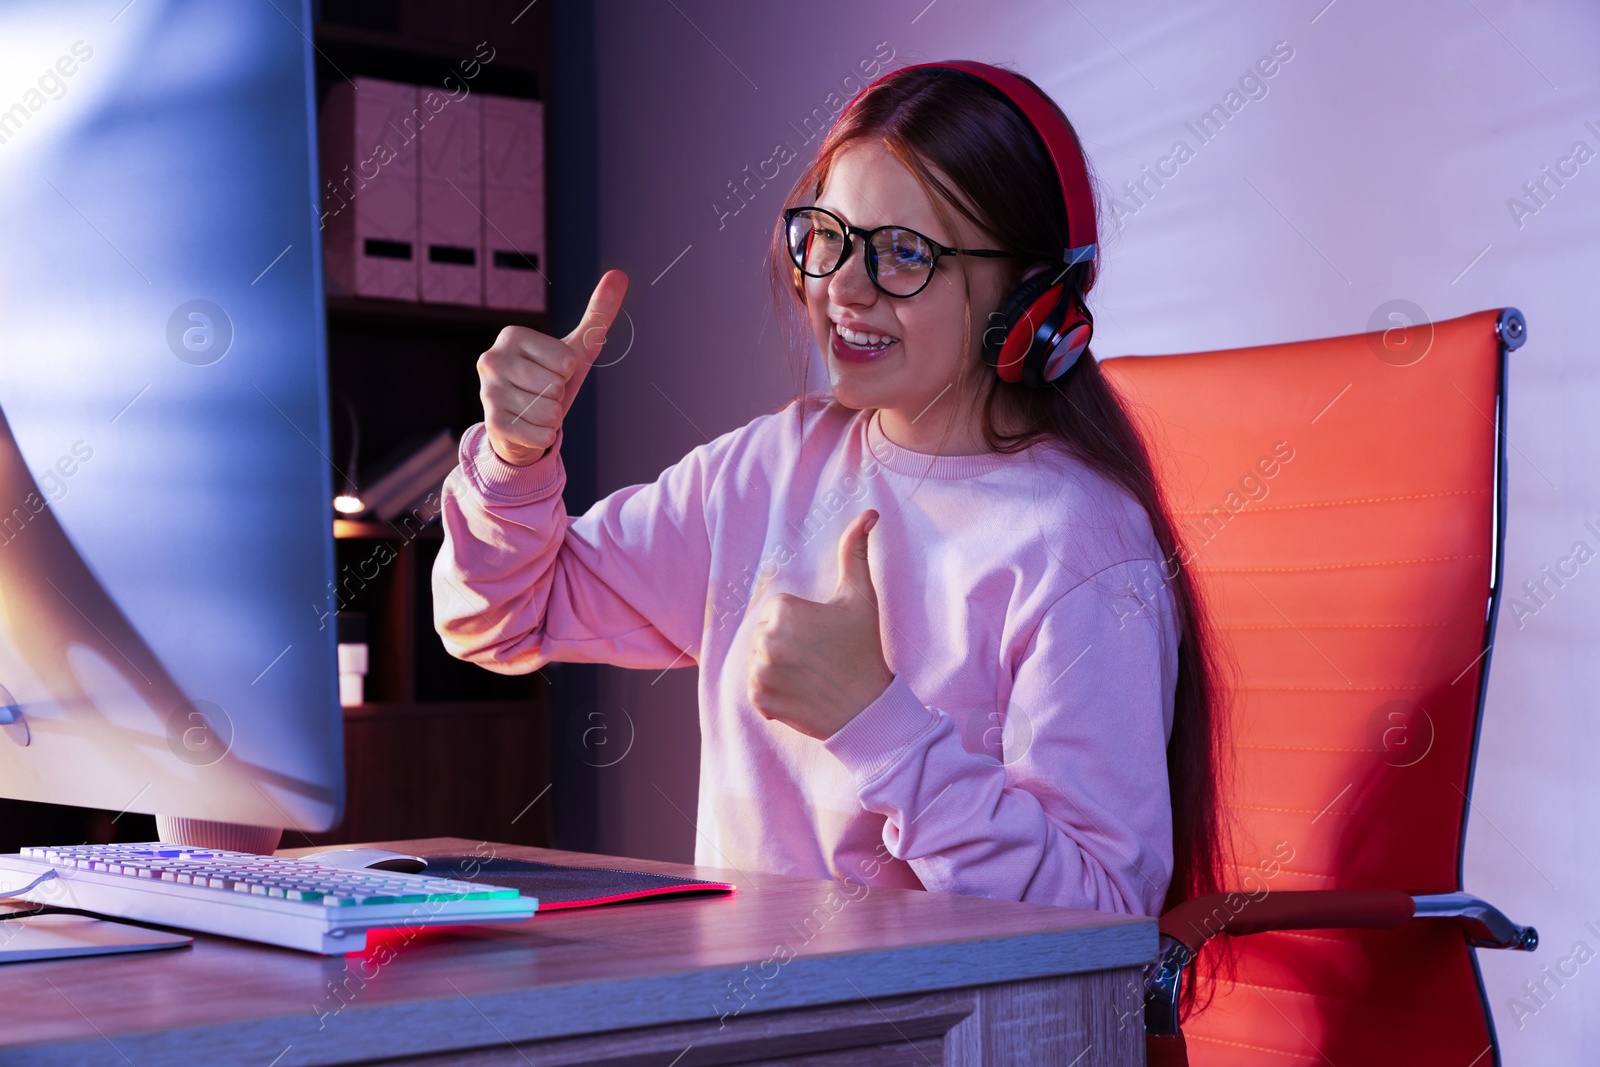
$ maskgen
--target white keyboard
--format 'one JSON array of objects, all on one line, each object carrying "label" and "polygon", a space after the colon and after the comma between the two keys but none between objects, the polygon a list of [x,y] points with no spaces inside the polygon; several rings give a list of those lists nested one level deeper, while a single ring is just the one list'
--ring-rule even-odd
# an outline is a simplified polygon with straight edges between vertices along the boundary
[{"label": "white keyboard", "polygon": [[[364,951],[367,930],[526,920],[536,912],[537,900],[510,888],[460,880],[378,870],[348,870],[302,860],[156,843],[31,847],[17,854],[0,854],[0,897],[86,910],[99,915],[229,936],[328,955]],[[16,892],[52,870],[56,874],[23,893]]]}]

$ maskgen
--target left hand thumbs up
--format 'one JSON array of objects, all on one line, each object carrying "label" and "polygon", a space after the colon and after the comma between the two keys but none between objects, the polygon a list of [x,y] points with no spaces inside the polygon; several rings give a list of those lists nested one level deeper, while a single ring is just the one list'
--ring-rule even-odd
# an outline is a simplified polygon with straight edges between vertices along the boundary
[{"label": "left hand thumbs up", "polygon": [[857,610],[864,612],[870,609],[875,625],[878,606],[876,591],[872,580],[868,551],[870,531],[877,521],[878,513],[871,509],[860,514],[845,531],[839,543],[839,579],[835,593],[830,603],[838,605],[861,605]]},{"label": "left hand thumbs up", "polygon": [[819,604],[787,593],[773,593],[763,601],[752,641],[747,697],[758,712],[817,739],[827,739],[879,696],[894,677],[883,656],[879,618],[879,606],[868,557],[869,534],[880,514],[871,508],[857,516],[842,534],[838,551],[839,580],[832,598]]}]

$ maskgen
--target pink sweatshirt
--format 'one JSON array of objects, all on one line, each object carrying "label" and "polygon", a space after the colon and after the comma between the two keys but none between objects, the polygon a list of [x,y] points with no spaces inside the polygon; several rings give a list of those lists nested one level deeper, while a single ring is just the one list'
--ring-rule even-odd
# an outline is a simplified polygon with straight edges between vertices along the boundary
[{"label": "pink sweatshirt", "polygon": [[[1051,444],[1009,455],[936,456],[897,448],[883,434],[876,409],[852,410],[818,392],[806,400],[803,450],[800,406],[794,403],[698,446],[651,483],[621,488],[575,519],[564,510],[561,439],[533,465],[512,467],[495,456],[481,422],[467,431],[443,495],[444,542],[432,575],[436,627],[450,653],[503,674],[528,673],[551,661],[598,662],[655,670],[698,664],[702,743],[696,864],[1147,915],[1158,915],[1172,872],[1171,805],[1164,758],[1174,710],[1178,637],[1173,605],[1148,517],[1133,498]],[[885,658],[895,677],[879,696],[833,736],[820,741],[762,717],[747,701],[748,656],[760,598],[771,590],[826,601],[838,586],[838,540],[850,520],[870,507],[881,513],[868,541]]]}]

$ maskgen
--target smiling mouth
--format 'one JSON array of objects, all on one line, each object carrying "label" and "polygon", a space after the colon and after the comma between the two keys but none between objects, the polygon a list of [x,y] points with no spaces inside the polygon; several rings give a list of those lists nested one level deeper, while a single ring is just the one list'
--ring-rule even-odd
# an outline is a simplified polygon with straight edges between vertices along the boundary
[{"label": "smiling mouth", "polygon": [[881,351],[898,342],[898,338],[850,330],[834,322],[832,331],[839,342],[848,348],[856,351],[869,352]]}]

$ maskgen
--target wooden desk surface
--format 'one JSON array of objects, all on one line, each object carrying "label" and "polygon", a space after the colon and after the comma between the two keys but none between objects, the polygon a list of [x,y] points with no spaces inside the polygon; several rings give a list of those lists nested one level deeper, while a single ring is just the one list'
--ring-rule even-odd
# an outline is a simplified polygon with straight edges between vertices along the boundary
[{"label": "wooden desk surface", "polygon": [[[882,887],[856,887],[848,897],[840,883],[497,844],[481,853],[577,865],[624,867],[733,882],[735,894],[539,913],[527,922],[422,931],[410,940],[380,939],[363,954],[331,958],[198,933],[190,948],[129,955],[0,965],[0,1064],[249,1064],[261,1067],[344,1062],[681,1022],[1142,965],[1157,953],[1155,919]],[[473,853],[478,842],[439,838],[373,844],[422,854]]]}]

